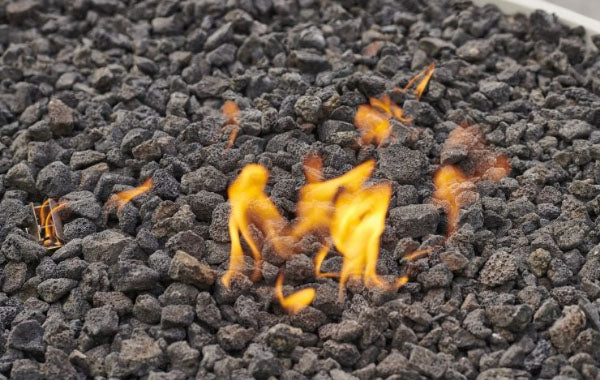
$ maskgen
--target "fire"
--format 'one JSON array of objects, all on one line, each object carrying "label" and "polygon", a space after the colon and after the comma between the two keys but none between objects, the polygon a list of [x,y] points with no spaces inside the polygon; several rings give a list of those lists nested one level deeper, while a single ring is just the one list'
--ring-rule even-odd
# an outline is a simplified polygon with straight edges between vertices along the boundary
[{"label": "fire", "polygon": [[[322,240],[322,247],[314,257],[316,277],[339,277],[341,299],[345,285],[350,277],[356,276],[362,279],[366,286],[390,290],[403,285],[409,280],[406,275],[390,284],[381,279],[375,271],[379,253],[380,239],[385,227],[385,220],[392,192],[391,184],[364,185],[374,170],[375,162],[370,159],[337,178],[323,181],[321,157],[310,154],[305,161],[304,167],[307,184],[300,189],[296,221],[292,226],[282,217],[274,204],[265,193],[268,177],[268,170],[257,164],[247,165],[228,189],[231,212],[229,222],[231,245],[229,268],[220,281],[228,288],[232,277],[242,270],[244,260],[240,234],[250,248],[254,261],[253,281],[260,279],[262,258],[257,239],[250,228],[255,227],[262,232],[264,239],[272,243],[276,252],[287,260],[294,252],[291,246],[309,233],[316,233]],[[315,292],[311,287],[284,297],[282,291],[283,273],[277,279],[275,293],[284,308],[291,313],[296,313],[312,302]],[[343,256],[341,273],[322,273],[320,267],[332,246]],[[424,250],[406,256],[409,261],[429,252]]]},{"label": "fire", "polygon": [[313,165],[312,167],[305,164],[305,173],[309,172],[306,178],[312,181],[300,189],[297,210],[298,222],[292,230],[292,236],[298,238],[311,231],[326,229],[330,227],[332,218],[335,210],[334,200],[341,190],[352,192],[356,192],[370,176],[373,171],[376,163],[372,160],[367,161],[339,177],[325,181],[320,181],[321,177],[320,168],[320,158],[312,158],[308,165]]},{"label": "fire", "polygon": [[392,192],[391,185],[383,184],[361,189],[355,192],[347,191],[342,192],[336,201],[334,214],[331,226],[331,235],[335,246],[342,256],[343,260],[340,276],[340,298],[342,294],[343,288],[350,276],[359,276],[367,286],[374,286],[384,289],[391,288],[376,274],[376,268],[379,252],[379,242],[385,226],[385,219]]},{"label": "fire", "polygon": [[456,165],[445,165],[436,171],[433,181],[435,188],[433,198],[438,201],[442,201],[445,205],[448,222],[447,235],[450,236],[455,230],[458,224],[460,207],[460,194],[465,187],[483,179],[498,181],[507,176],[510,171],[510,163],[507,157],[489,149],[486,145],[483,135],[479,127],[462,125],[451,132],[444,146],[443,151],[453,149],[459,146],[466,148],[468,154],[464,165],[467,169],[463,169]]},{"label": "fire", "polygon": [[413,119],[404,117],[403,110],[390,99],[388,95],[384,95],[381,99],[374,98],[370,98],[370,105],[359,105],[354,122],[356,126],[361,132],[361,143],[366,144],[374,143],[380,145],[390,137],[391,133],[391,125],[390,120],[392,117],[402,122],[408,123]]},{"label": "fire", "polygon": [[415,92],[418,100],[420,100],[427,87],[428,84],[435,70],[435,64],[432,62],[429,66],[418,73],[413,77],[403,89],[403,91],[407,91],[409,89],[415,84],[417,80],[421,79],[417,86],[415,88]]},{"label": "fire", "polygon": [[61,202],[57,204],[52,200],[47,198],[38,209],[39,211],[40,237],[43,246],[48,247],[60,247],[62,245],[57,228],[54,223],[54,215],[64,208],[67,204],[67,202]]},{"label": "fire", "polygon": [[153,186],[153,181],[149,178],[144,181],[142,185],[138,187],[120,192],[111,197],[112,201],[116,203],[119,210],[123,207],[129,202],[136,197],[149,191],[150,191]]},{"label": "fire", "polygon": [[447,232],[448,236],[452,234],[456,228],[458,221],[460,205],[458,201],[458,185],[468,181],[467,177],[455,165],[446,165],[439,169],[434,175],[434,180],[435,191],[433,197],[438,200],[442,200],[447,202],[447,211],[448,225]]},{"label": "fire", "polygon": [[242,269],[243,263],[243,251],[240,239],[240,234],[249,246],[254,259],[254,270],[251,278],[258,281],[262,264],[262,256],[257,242],[251,233],[251,224],[257,226],[274,245],[277,252],[286,252],[281,239],[275,239],[282,234],[280,232],[287,224],[275,205],[264,192],[269,175],[267,169],[257,164],[251,164],[244,167],[240,174],[228,189],[229,201],[231,205],[231,212],[229,222],[229,230],[231,241],[230,261],[228,269],[221,281],[228,289],[232,277]]},{"label": "fire", "polygon": [[226,100],[222,108],[222,113],[225,119],[224,126],[231,125],[232,127],[228,140],[226,147],[228,149],[232,147],[239,131],[239,117],[240,110],[236,103],[230,100]]},{"label": "fire", "polygon": [[307,306],[312,302],[315,296],[316,292],[314,288],[306,288],[295,292],[287,296],[284,296],[282,287],[283,285],[283,273],[279,273],[276,281],[275,288],[275,293],[281,305],[287,312],[291,314],[295,314],[299,312]]}]

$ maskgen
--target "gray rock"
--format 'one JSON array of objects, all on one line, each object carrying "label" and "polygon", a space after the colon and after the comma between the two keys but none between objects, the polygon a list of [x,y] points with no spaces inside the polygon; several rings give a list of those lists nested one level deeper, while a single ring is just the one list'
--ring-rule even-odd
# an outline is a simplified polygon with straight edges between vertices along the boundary
[{"label": "gray rock", "polygon": [[498,251],[491,256],[486,263],[480,273],[480,282],[487,286],[498,286],[516,278],[518,274],[517,263],[515,257],[512,255],[503,251]]},{"label": "gray rock", "polygon": [[268,330],[265,338],[268,345],[278,352],[290,352],[300,343],[302,336],[302,330],[297,328],[292,327],[286,324],[281,324],[281,323],[272,327]]},{"label": "gray rock", "polygon": [[211,64],[215,66],[221,66],[230,64],[234,62],[235,60],[237,49],[235,45],[227,43],[217,47],[206,55],[206,60]]},{"label": "gray rock", "polygon": [[472,40],[468,41],[463,45],[458,48],[456,52],[457,56],[468,61],[473,62],[484,60],[486,58],[492,53],[493,49],[490,41],[485,39],[481,39],[479,40]]},{"label": "gray rock", "polygon": [[122,340],[121,349],[118,355],[118,366],[116,375],[121,376],[125,376],[129,375],[136,376],[143,376],[152,370],[161,367],[165,361],[165,357],[158,342],[143,334],[140,334],[129,339]]},{"label": "gray rock", "polygon": [[115,264],[118,260],[120,254],[123,250],[133,239],[115,230],[105,230],[95,234],[87,236],[82,240],[82,251],[85,260],[89,262],[102,262],[108,265]]},{"label": "gray rock", "polygon": [[124,292],[133,291],[148,290],[154,288],[159,278],[159,273],[141,262],[133,260],[121,260],[113,268],[111,272],[111,277],[113,285],[116,290]]},{"label": "gray rock", "polygon": [[329,340],[323,343],[323,354],[328,357],[332,358],[343,366],[347,367],[351,367],[359,360],[360,354],[358,350],[354,344],[348,343],[339,343],[332,340]]},{"label": "gray rock", "polygon": [[491,81],[485,81],[479,84],[479,91],[485,95],[488,98],[493,101],[496,105],[500,105],[505,103],[510,100],[511,92],[510,86],[505,83],[501,82]]},{"label": "gray rock", "polygon": [[65,136],[71,134],[75,122],[73,110],[70,108],[60,100],[55,98],[48,103],[48,110],[49,124],[53,134],[56,136]]},{"label": "gray rock", "polygon": [[133,309],[133,315],[139,320],[145,323],[152,324],[159,323],[161,316],[161,306],[159,302],[156,298],[151,295],[147,294],[142,294],[137,297],[134,304]]},{"label": "gray rock", "polygon": [[182,190],[187,194],[192,194],[201,191],[205,191],[215,193],[217,193],[225,191],[227,186],[227,177],[220,171],[212,166],[204,166],[194,171],[183,175],[181,181]]},{"label": "gray rock", "polygon": [[583,138],[587,138],[590,134],[592,130],[592,126],[588,123],[582,120],[577,120],[568,120],[562,124],[558,131],[560,136],[565,140],[569,142],[575,139]]},{"label": "gray rock", "polygon": [[26,191],[30,193],[37,193],[35,182],[33,169],[24,162],[21,162],[11,167],[6,174],[5,178],[6,186]]},{"label": "gray rock", "polygon": [[398,237],[420,237],[435,233],[439,222],[439,214],[436,208],[430,204],[414,204],[395,208],[390,210],[389,217],[390,223],[394,228]]},{"label": "gray rock", "polygon": [[9,234],[4,241],[0,249],[0,253],[7,259],[17,262],[23,262],[27,263],[39,260],[47,254],[46,249],[37,243],[23,236],[15,234]]},{"label": "gray rock", "polygon": [[8,336],[7,343],[8,347],[32,354],[36,357],[41,357],[44,353],[46,346],[43,339],[44,330],[37,320],[28,320],[20,323],[13,327]]},{"label": "gray rock", "polygon": [[200,289],[205,289],[211,286],[215,281],[215,275],[211,268],[201,263],[194,257],[182,251],[177,251],[171,262],[169,269],[169,275],[172,279],[198,287]]},{"label": "gray rock", "polygon": [[377,375],[383,378],[387,378],[394,375],[398,375],[403,374],[409,371],[409,363],[407,359],[401,353],[396,350],[392,350],[392,352],[385,357],[377,366],[376,369]]},{"label": "gray rock", "polygon": [[528,258],[528,262],[530,270],[538,277],[542,277],[545,275],[551,260],[551,254],[546,250],[542,248],[538,248],[531,253]]},{"label": "gray rock", "polygon": [[43,168],[38,174],[36,182],[36,187],[40,193],[47,197],[60,197],[74,190],[74,185],[71,180],[71,172],[70,168],[60,161],[55,161]]},{"label": "gray rock", "polygon": [[49,279],[42,282],[37,286],[37,290],[42,299],[47,302],[52,303],[57,301],[69,293],[71,289],[72,289],[78,285],[77,281],[65,278],[57,278],[55,279]]},{"label": "gray rock", "polygon": [[562,317],[556,321],[548,331],[553,345],[557,348],[559,352],[567,354],[572,352],[574,343],[579,333],[585,328],[586,322],[586,317],[584,312],[576,305],[564,307]]},{"label": "gray rock", "polygon": [[4,280],[2,284],[2,291],[9,294],[13,293],[21,289],[27,278],[27,264],[23,262],[16,262],[10,261],[4,265],[4,269],[3,273],[4,277]]},{"label": "gray rock", "polygon": [[424,177],[428,162],[424,154],[419,151],[410,149],[398,144],[394,144],[379,150],[379,168],[386,177],[401,184],[412,184],[419,183]]},{"label": "gray rock", "polygon": [[255,335],[256,333],[254,329],[250,328],[246,329],[241,326],[236,324],[225,326],[220,328],[217,333],[217,340],[222,348],[226,351],[239,351],[246,347],[246,346]]},{"label": "gray rock", "polygon": [[418,370],[422,374],[434,379],[438,379],[442,377],[446,370],[447,366],[446,362],[431,351],[425,348],[418,346],[414,346],[410,354],[409,363]]},{"label": "gray rock", "polygon": [[494,327],[506,328],[513,331],[519,331],[525,328],[532,318],[533,312],[529,305],[494,305],[486,307],[486,315]]},{"label": "gray rock", "polygon": [[83,330],[92,337],[110,336],[118,332],[119,317],[115,310],[109,306],[102,306],[104,307],[93,308],[88,311],[85,316],[85,321],[83,326]]},{"label": "gray rock", "polygon": [[317,73],[331,69],[331,65],[323,55],[313,53],[309,51],[305,50],[297,50],[292,52],[289,59],[290,59],[291,64],[298,68],[301,71],[311,73]]},{"label": "gray rock", "polygon": [[191,348],[187,342],[175,342],[167,347],[167,353],[171,366],[180,370],[189,376],[195,375],[198,369],[200,352],[198,350]]},{"label": "gray rock", "polygon": [[321,98],[314,96],[307,95],[299,97],[294,106],[294,110],[296,114],[306,121],[310,123],[317,123],[319,119],[322,105]]},{"label": "gray rock", "polygon": [[255,379],[262,380],[266,380],[270,378],[280,376],[282,369],[282,365],[272,352],[261,345],[253,342],[244,353],[244,359],[249,362],[248,370]]},{"label": "gray rock", "polygon": [[162,308],[161,315],[161,328],[166,329],[176,327],[187,327],[193,322],[194,318],[194,310],[192,306],[188,305],[168,305]]}]

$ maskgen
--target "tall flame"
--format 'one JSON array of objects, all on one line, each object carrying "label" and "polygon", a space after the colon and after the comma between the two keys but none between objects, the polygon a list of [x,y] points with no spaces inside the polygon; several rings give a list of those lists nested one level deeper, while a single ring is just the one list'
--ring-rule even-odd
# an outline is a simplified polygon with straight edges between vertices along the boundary
[{"label": "tall flame", "polygon": [[117,204],[119,211],[123,207],[129,202],[136,197],[149,191],[150,191],[153,186],[153,182],[151,178],[147,178],[143,183],[143,184],[138,187],[120,192],[116,194],[110,199]]},{"label": "tall flame", "polygon": [[306,288],[295,292],[287,296],[283,296],[283,273],[279,273],[276,281],[275,288],[275,293],[281,305],[287,312],[291,314],[295,314],[299,312],[307,306],[312,302],[315,296],[316,292],[314,288]]},{"label": "tall flame", "polygon": [[240,233],[249,246],[254,259],[254,270],[252,276],[252,280],[259,280],[262,263],[262,256],[258,245],[251,233],[250,227],[253,223],[264,233],[266,238],[271,240],[278,252],[282,252],[286,249],[280,239],[274,239],[281,235],[280,231],[287,223],[280,214],[275,205],[264,192],[269,175],[267,169],[257,164],[251,164],[244,167],[240,174],[228,189],[229,201],[231,205],[231,212],[229,222],[229,232],[231,240],[231,247],[229,268],[222,278],[222,282],[228,289],[232,276],[241,270],[243,265],[243,251],[240,239]]},{"label": "tall flame", "polygon": [[232,127],[228,140],[226,147],[228,149],[232,146],[236,138],[239,131],[239,117],[240,110],[236,103],[230,100],[226,100],[222,108],[222,112],[225,119],[224,125],[231,125]]},{"label": "tall flame", "polygon": [[[375,163],[372,159],[360,165],[341,176],[327,181],[316,181],[322,177],[314,172],[320,169],[320,164],[310,169],[313,173],[309,176],[313,182],[308,184],[301,188],[297,208],[298,221],[292,230],[292,236],[296,237],[300,237],[311,231],[329,228],[335,209],[334,201],[336,197],[343,188],[346,191],[353,192],[357,191],[370,176],[374,169]],[[305,165],[305,173],[307,170]]]},{"label": "tall flame", "polygon": [[451,132],[444,145],[443,151],[453,149],[459,146],[465,147],[469,155],[478,151],[477,157],[467,157],[465,166],[468,170],[464,170],[453,164],[443,166],[435,172],[433,181],[436,188],[432,198],[445,204],[448,221],[447,234],[449,237],[455,230],[458,224],[460,207],[460,195],[464,184],[472,184],[483,179],[498,181],[507,176],[510,171],[510,163],[508,158],[494,151],[487,147],[480,128],[476,126],[462,125]]},{"label": "tall flame", "polygon": [[348,279],[352,275],[361,277],[366,286],[374,286],[384,289],[388,289],[389,285],[382,281],[375,271],[379,253],[379,242],[385,226],[385,219],[392,192],[391,187],[388,183],[361,189],[355,192],[347,191],[342,192],[336,202],[334,215],[331,225],[331,234],[335,246],[342,256],[343,260],[340,276],[340,297],[342,296],[343,288]]}]

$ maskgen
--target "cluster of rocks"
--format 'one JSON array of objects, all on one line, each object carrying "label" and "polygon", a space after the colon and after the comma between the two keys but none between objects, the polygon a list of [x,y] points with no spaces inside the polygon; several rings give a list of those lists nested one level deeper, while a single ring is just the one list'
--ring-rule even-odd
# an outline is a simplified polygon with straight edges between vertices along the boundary
[{"label": "cluster of rocks", "polygon": [[[586,44],[582,28],[567,28],[546,12],[508,18],[493,6],[476,7],[466,0],[357,1],[273,0],[147,0],[136,2],[117,0],[14,0],[0,3],[0,379],[79,378],[218,379],[496,379],[500,378],[597,379],[600,360],[600,163],[600,55]],[[257,284],[240,274],[227,290],[218,279],[227,268],[229,253],[227,187],[245,164],[260,163],[271,171],[267,193],[288,219],[293,217],[298,189],[303,185],[302,159],[311,151],[321,154],[327,179],[342,174],[368,158],[377,158],[374,181],[390,181],[394,188],[377,270],[392,279],[408,272],[411,281],[397,292],[385,292],[351,281],[340,300],[336,280],[315,278],[312,258],[319,244],[314,238],[302,239],[299,254],[285,262],[264,243],[262,278]],[[444,209],[431,203],[433,174],[440,164],[442,147],[449,133],[464,122],[481,126],[488,143],[511,158],[512,174],[497,183],[482,180],[460,194],[467,201],[456,232],[447,239]],[[437,69],[421,102],[409,93],[390,93],[411,118],[419,133],[393,121],[395,140],[378,147],[356,145],[359,135],[352,122],[357,106],[406,82],[433,60]],[[27,206],[52,196],[68,203],[62,214],[67,244],[55,251],[46,251],[23,230],[32,221]],[[273,284],[281,266],[286,274],[285,293],[308,285],[316,289],[315,302],[296,315],[287,315],[273,298]],[[219,110],[224,100],[234,100],[241,109],[240,133],[232,149],[225,149],[227,136]],[[150,177],[155,187],[118,210],[106,204],[112,194],[138,185]],[[403,255],[426,247],[433,252],[427,257],[408,263]],[[323,263],[322,271],[339,271],[341,258],[333,254]],[[451,160],[461,160],[460,146]]]}]

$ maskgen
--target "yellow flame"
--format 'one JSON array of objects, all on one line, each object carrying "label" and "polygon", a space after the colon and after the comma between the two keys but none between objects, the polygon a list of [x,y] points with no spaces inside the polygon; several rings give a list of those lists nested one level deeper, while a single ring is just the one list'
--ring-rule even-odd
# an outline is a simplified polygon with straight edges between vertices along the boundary
[{"label": "yellow flame", "polygon": [[428,84],[434,72],[435,68],[435,67],[434,63],[431,63],[425,71],[423,77],[423,78],[419,83],[415,89],[416,95],[417,93],[417,98],[420,100],[427,87]]},{"label": "yellow flame", "polygon": [[342,192],[336,202],[334,215],[331,225],[331,235],[335,246],[342,256],[343,260],[340,276],[340,298],[342,295],[343,287],[351,275],[361,276],[365,285],[387,289],[391,287],[376,274],[376,266],[379,253],[379,242],[385,226],[385,218],[392,191],[390,184],[380,184],[359,190],[355,192],[347,191]]},{"label": "yellow flame", "polygon": [[136,197],[149,191],[153,187],[153,183],[152,179],[148,178],[144,182],[141,186],[131,189],[120,192],[116,194],[112,197],[113,200],[118,206],[119,211],[123,207],[129,202]]},{"label": "yellow flame", "polygon": [[295,292],[287,296],[283,296],[283,273],[279,273],[276,281],[275,288],[275,293],[281,305],[287,312],[291,314],[295,314],[299,312],[307,306],[312,302],[314,298],[316,293],[314,288],[306,288]]},{"label": "yellow flame", "polygon": [[[297,238],[302,236],[311,231],[329,228],[335,208],[334,203],[335,198],[342,189],[352,192],[357,191],[370,176],[374,169],[375,163],[372,159],[365,162],[341,176],[327,181],[309,183],[300,189],[297,207],[298,222],[292,230],[292,236]],[[311,178],[315,180],[320,178],[320,174],[318,175],[313,174]]]},{"label": "yellow flame", "polygon": [[239,108],[236,103],[230,100],[226,100],[222,108],[222,112],[225,119],[225,125],[233,125],[226,145],[227,150],[232,147],[239,131]]},{"label": "yellow flame", "polygon": [[222,279],[222,283],[229,289],[232,276],[241,270],[243,263],[243,251],[240,239],[240,233],[249,246],[254,259],[254,270],[251,278],[258,281],[262,264],[262,256],[255,240],[250,231],[250,225],[254,224],[265,234],[267,239],[271,239],[277,252],[282,252],[286,250],[281,239],[274,239],[282,234],[278,233],[287,225],[274,204],[264,192],[269,175],[267,169],[257,164],[251,164],[244,167],[240,174],[228,189],[229,201],[231,205],[231,212],[229,222],[229,232],[231,240],[231,247],[229,268]]}]

